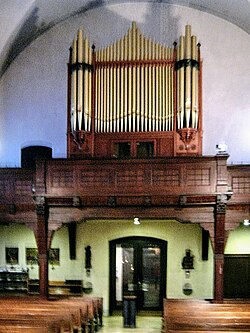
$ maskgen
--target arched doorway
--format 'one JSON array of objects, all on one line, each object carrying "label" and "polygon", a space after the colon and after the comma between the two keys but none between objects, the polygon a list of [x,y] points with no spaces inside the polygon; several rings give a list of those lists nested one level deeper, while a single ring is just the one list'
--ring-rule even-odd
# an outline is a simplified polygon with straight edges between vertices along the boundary
[{"label": "arched doorway", "polygon": [[124,296],[133,295],[137,297],[137,310],[161,310],[163,298],[166,296],[166,278],[167,256],[167,242],[159,239],[147,237],[126,237],[110,241],[110,314],[112,314],[114,310],[118,310],[122,308],[122,301]]}]

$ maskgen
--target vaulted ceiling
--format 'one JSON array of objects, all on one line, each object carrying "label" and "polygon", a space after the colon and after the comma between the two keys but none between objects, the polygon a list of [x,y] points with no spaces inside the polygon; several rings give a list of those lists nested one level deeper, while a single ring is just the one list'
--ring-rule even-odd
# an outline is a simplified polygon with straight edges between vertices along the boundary
[{"label": "vaulted ceiling", "polygon": [[[103,6],[109,4],[125,2],[139,2],[144,0],[23,0],[0,0],[1,7],[0,14],[0,75],[2,75],[11,63],[20,52],[36,38],[44,32],[52,27],[56,24],[72,16],[96,7]],[[162,2],[196,9],[201,11],[206,12],[226,20],[237,26],[250,35],[250,0],[145,0],[149,2]]]}]

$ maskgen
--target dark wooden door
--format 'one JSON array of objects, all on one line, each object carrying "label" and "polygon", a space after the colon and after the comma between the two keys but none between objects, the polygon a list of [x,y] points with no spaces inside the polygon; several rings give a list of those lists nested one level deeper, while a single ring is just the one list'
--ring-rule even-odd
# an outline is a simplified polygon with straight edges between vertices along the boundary
[{"label": "dark wooden door", "polygon": [[122,301],[125,296],[136,296],[136,300],[137,310],[161,310],[163,299],[166,295],[166,280],[167,242],[153,238],[133,237],[128,238],[123,238],[110,242],[110,312],[117,310],[122,308]]},{"label": "dark wooden door", "polygon": [[224,266],[224,298],[250,298],[250,255],[225,255]]}]

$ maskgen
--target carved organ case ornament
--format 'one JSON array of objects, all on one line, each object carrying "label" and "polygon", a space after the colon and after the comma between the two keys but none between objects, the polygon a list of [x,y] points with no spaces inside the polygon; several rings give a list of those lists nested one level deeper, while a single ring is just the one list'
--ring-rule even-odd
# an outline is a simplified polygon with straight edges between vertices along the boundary
[{"label": "carved organ case ornament", "polygon": [[138,157],[140,144],[145,151],[150,150],[152,156],[157,157],[185,155],[202,155],[201,82],[201,71],[200,48],[196,37],[191,35],[191,28],[188,24],[185,29],[185,36],[180,36],[178,44],[174,42],[173,47],[166,47],[144,37],[133,21],[131,28],[122,39],[107,47],[97,50],[89,44],[88,39],[80,29],[70,49],[70,55],[68,67],[68,122],[67,145],[68,157],[119,157],[119,147],[126,147],[128,157]]}]

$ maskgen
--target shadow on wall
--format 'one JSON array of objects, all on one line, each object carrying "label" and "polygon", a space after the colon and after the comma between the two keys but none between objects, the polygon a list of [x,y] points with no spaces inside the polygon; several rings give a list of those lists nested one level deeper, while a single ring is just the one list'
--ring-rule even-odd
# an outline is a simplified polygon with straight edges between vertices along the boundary
[{"label": "shadow on wall", "polygon": [[27,146],[29,147],[22,148],[21,151],[21,167],[24,168],[35,169],[36,167],[36,160],[39,159],[51,159],[52,157],[52,148],[51,148],[44,146]]}]

